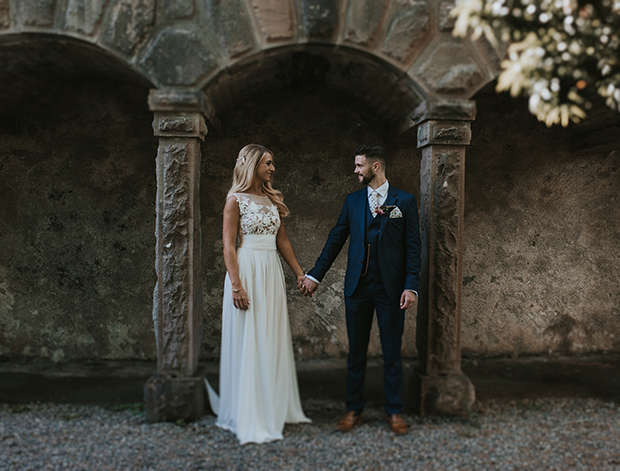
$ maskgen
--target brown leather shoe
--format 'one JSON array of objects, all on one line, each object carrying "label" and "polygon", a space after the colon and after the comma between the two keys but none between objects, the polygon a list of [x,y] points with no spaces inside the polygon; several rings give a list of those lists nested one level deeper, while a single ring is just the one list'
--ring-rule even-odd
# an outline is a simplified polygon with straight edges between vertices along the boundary
[{"label": "brown leather shoe", "polygon": [[350,411],[341,419],[340,419],[336,425],[336,430],[343,432],[349,432],[354,426],[362,423],[362,414],[354,411]]},{"label": "brown leather shoe", "polygon": [[392,415],[388,415],[387,422],[393,432],[397,435],[405,435],[408,431],[408,427],[404,419],[398,414],[394,414]]}]

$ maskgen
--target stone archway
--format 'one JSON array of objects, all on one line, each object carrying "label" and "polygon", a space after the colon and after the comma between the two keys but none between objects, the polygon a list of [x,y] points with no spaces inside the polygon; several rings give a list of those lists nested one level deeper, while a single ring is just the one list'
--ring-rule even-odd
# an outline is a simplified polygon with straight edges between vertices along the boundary
[{"label": "stone archway", "polygon": [[[420,297],[418,343],[421,354],[420,399],[422,413],[464,413],[473,399],[470,385],[460,373],[460,298],[462,271],[463,171],[465,146],[470,142],[469,122],[475,118],[475,106],[468,98],[497,75],[500,54],[485,43],[452,38],[451,1],[431,0],[404,1],[400,0],[234,0],[223,2],[120,0],[91,4],[80,0],[36,2],[32,0],[10,3],[0,1],[0,35],[37,32],[67,35],[80,38],[112,53],[140,72],[156,86],[148,100],[155,115],[154,129],[161,142],[158,160],[158,231],[157,261],[159,281],[155,293],[154,315],[158,342],[159,372],[166,378],[149,383],[151,420],[197,416],[201,411],[199,378],[192,379],[197,363],[201,304],[197,199],[198,189],[196,173],[200,160],[200,142],[207,132],[219,131],[219,109],[235,101],[225,97],[230,92],[258,93],[271,83],[270,70],[280,54],[289,55],[291,51],[322,56],[329,63],[359,66],[350,77],[360,78],[360,86],[351,87],[336,74],[326,73],[321,76],[335,89],[352,89],[386,117],[395,109],[393,135],[423,149],[422,224],[425,277],[429,284]],[[293,82],[300,78],[298,69],[292,67],[288,78]],[[315,64],[301,70],[316,72],[321,68]],[[373,105],[372,89],[379,98]]]},{"label": "stone archway", "polygon": [[[279,87],[302,87],[318,82],[336,91],[345,93],[363,101],[386,119],[395,122],[390,134],[406,141],[412,137],[401,136],[415,126],[419,127],[417,138],[411,145],[423,147],[422,211],[426,284],[422,289],[418,319],[418,346],[422,365],[415,375],[416,400],[423,414],[467,414],[474,400],[473,385],[460,371],[460,304],[462,272],[463,169],[465,148],[470,138],[469,122],[476,116],[473,103],[456,100],[437,102],[424,101],[418,86],[407,77],[400,76],[388,66],[379,64],[356,51],[348,53],[343,47],[335,53],[329,48],[284,48],[241,63],[217,76],[208,86],[206,91],[172,89],[152,91],[150,104],[155,114],[155,133],[160,136],[160,194],[172,197],[159,199],[162,214],[178,213],[167,222],[160,218],[158,263],[160,284],[156,290],[156,318],[158,323],[160,359],[165,359],[167,368],[147,384],[147,400],[153,421],[188,413],[192,403],[201,404],[202,378],[179,374],[178,364],[187,371],[195,370],[200,346],[200,318],[191,306],[202,307],[202,292],[199,288],[200,246],[197,172],[200,166],[199,144],[209,128],[219,133],[220,120],[218,111],[246,98]],[[350,93],[342,84],[342,77],[356,67],[366,73],[358,78],[360,94]],[[188,185],[184,191],[188,196],[184,207],[178,207],[174,196],[181,184]],[[184,397],[180,408],[165,408],[165,397]],[[184,231],[189,227],[195,228],[193,239]],[[307,71],[312,73],[308,84],[303,78]],[[182,306],[184,312],[173,312],[175,306]],[[376,86],[377,94],[368,93],[373,88],[366,83]],[[181,261],[177,257],[180,252],[187,255]]]}]

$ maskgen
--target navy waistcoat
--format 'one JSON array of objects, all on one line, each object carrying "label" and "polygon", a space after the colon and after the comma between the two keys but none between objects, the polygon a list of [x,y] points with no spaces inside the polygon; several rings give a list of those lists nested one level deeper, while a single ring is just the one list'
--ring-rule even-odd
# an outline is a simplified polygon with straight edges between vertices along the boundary
[{"label": "navy waistcoat", "polygon": [[378,251],[381,221],[382,216],[378,215],[374,218],[367,205],[367,218],[366,239],[366,243],[370,244],[370,251],[368,271],[364,279],[371,280],[378,282],[382,281],[380,272]]}]

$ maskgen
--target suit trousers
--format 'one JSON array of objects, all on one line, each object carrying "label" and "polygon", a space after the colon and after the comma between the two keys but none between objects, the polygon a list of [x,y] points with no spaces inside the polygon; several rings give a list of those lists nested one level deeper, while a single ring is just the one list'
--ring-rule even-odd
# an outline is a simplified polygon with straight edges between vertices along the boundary
[{"label": "suit trousers", "polygon": [[374,311],[376,310],[384,363],[384,390],[386,401],[384,408],[389,415],[402,412],[403,406],[402,398],[403,380],[401,353],[402,338],[404,327],[405,311],[399,308],[400,300],[390,300],[382,282],[365,278],[361,278],[352,296],[345,296],[347,333],[349,342],[349,352],[347,366],[347,397],[346,406],[348,411],[361,412],[365,404],[363,393],[366,368],[367,353]]}]

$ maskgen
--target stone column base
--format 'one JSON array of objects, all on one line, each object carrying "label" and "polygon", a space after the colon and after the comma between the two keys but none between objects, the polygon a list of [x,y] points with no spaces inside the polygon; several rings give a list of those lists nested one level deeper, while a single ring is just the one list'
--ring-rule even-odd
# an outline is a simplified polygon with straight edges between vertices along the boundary
[{"label": "stone column base", "polygon": [[175,422],[179,420],[191,421],[200,419],[204,413],[205,399],[205,385],[203,376],[191,377],[179,377],[161,376],[155,373],[149,379],[144,387],[144,393],[147,417],[150,423],[166,421]]},{"label": "stone column base", "polygon": [[468,377],[464,374],[442,375],[422,375],[414,367],[412,378],[412,385],[413,401],[420,416],[468,416],[475,401],[475,388]]}]

